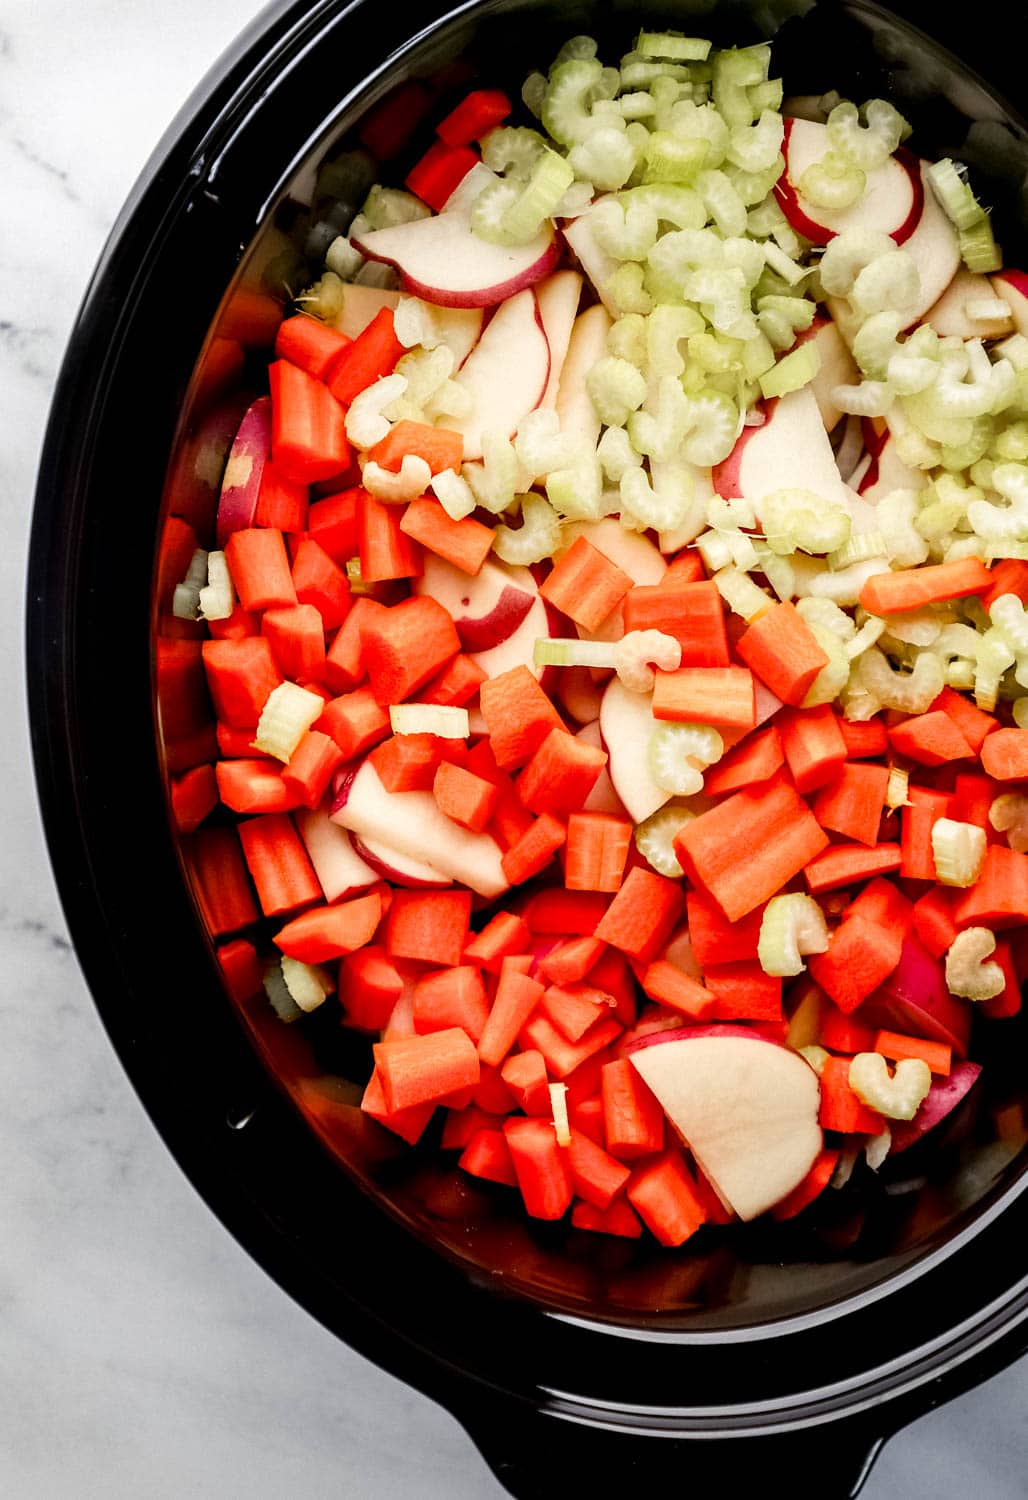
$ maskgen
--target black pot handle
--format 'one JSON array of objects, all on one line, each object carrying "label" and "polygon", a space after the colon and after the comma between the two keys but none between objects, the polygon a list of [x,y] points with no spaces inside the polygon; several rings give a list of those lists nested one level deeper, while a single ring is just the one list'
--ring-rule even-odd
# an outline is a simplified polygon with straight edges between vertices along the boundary
[{"label": "black pot handle", "polygon": [[699,1493],[708,1485],[711,1493],[730,1496],[744,1493],[743,1486],[759,1486],[758,1493],[780,1489],[794,1500],[850,1500],[858,1494],[885,1439],[880,1430],[882,1424],[846,1419],[783,1434],[700,1439],[612,1430],[537,1412],[521,1412],[512,1404],[488,1413],[458,1416],[499,1481],[516,1500],[566,1500],[569,1494],[638,1496],[647,1493],[680,1493],[684,1484]]}]

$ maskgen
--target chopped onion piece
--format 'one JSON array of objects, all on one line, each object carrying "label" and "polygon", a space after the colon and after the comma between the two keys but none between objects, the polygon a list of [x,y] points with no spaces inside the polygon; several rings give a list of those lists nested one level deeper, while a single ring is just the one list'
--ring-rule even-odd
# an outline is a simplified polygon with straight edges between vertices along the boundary
[{"label": "chopped onion piece", "polygon": [[461,707],[414,703],[389,706],[390,726],[395,735],[431,734],[441,738],[465,739],[471,733],[468,710]]},{"label": "chopped onion piece", "polygon": [[254,748],[287,763],[309,729],[321,716],[324,710],[324,698],[291,682],[283,682],[273,690],[266,701],[260,715],[254,741]]}]

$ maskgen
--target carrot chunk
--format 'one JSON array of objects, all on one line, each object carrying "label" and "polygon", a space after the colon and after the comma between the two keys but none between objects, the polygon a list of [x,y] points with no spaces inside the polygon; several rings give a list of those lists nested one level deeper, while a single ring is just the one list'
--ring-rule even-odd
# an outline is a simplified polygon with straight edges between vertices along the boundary
[{"label": "carrot chunk", "polygon": [[581,808],[607,763],[607,753],[575,738],[562,727],[552,729],[530,758],[517,782],[517,794],[528,809],[538,814],[549,813],[562,818]]},{"label": "carrot chunk", "polygon": [[[851,759],[860,759],[885,755],[888,748],[888,738],[885,724],[879,718],[866,721],[850,721],[841,717],[837,722],[845,744],[847,757]],[[938,699],[932,707],[939,706]]]},{"label": "carrot chunk", "polygon": [[669,1151],[654,1162],[635,1168],[627,1187],[627,1198],[662,1246],[676,1246],[682,1244],[707,1220],[707,1214],[696,1188],[696,1184],[677,1151]]},{"label": "carrot chunk", "polygon": [[401,530],[402,516],[397,506],[384,504],[362,489],[358,503],[358,538],[361,579],[366,584],[421,576],[423,569],[420,546]]},{"label": "carrot chunk", "polygon": [[928,1065],[932,1073],[938,1076],[949,1076],[952,1065],[952,1047],[947,1044],[899,1034],[889,1030],[879,1030],[875,1038],[873,1049],[895,1063],[905,1059],[920,1059]]},{"label": "carrot chunk", "polygon": [[713,998],[712,1013],[717,1019],[727,1021],[739,1019],[776,1021],[782,1018],[782,983],[780,978],[766,974],[759,962],[751,960],[708,967],[705,971],[705,983]]},{"label": "carrot chunk", "polygon": [[739,655],[776,696],[785,703],[799,707],[816,678],[829,660],[801,615],[790,601],[774,605],[753,622],[738,641],[737,648]]},{"label": "carrot chunk", "polygon": [[475,1044],[479,1042],[490,1012],[484,985],[478,970],[470,966],[457,966],[426,974],[415,983],[413,995],[413,1014],[415,1030],[419,1035],[461,1026]]},{"label": "carrot chunk", "polygon": [[568,818],[565,866],[565,884],[568,889],[616,893],[621,887],[625,863],[632,843],[633,827],[630,821],[608,814],[577,811]]},{"label": "carrot chunk", "polygon": [[596,937],[634,958],[648,963],[654,958],[667,941],[683,914],[685,905],[681,890],[676,882],[637,866],[632,869],[595,930]]},{"label": "carrot chunk", "polygon": [[[463,457],[463,437],[455,431],[405,419],[395,423],[387,435],[370,449],[368,458],[386,469],[397,473],[401,469],[403,458],[409,454],[422,458],[428,465],[433,475],[447,469],[460,470]],[[437,509],[442,510],[438,503],[429,501]],[[447,520],[451,520],[443,510],[442,515]],[[450,523],[459,526],[462,522]]]},{"label": "carrot chunk", "polygon": [[383,308],[359,335],[339,355],[333,367],[328,388],[337,403],[348,406],[359,393],[392,371],[400,357],[407,352],[395,334],[392,308]]},{"label": "carrot chunk", "polygon": [[255,817],[239,825],[238,832],[245,859],[256,888],[262,911],[267,916],[278,916],[322,899],[322,890],[301,840],[288,814],[280,813]]},{"label": "carrot chunk", "polygon": [[675,965],[662,959],[649,964],[642,977],[641,984],[646,994],[660,1004],[681,1014],[691,1020],[700,1021],[712,1015],[715,1004],[715,994],[687,975]]},{"label": "carrot chunk", "polygon": [[598,628],[633,586],[633,579],[584,537],[579,536],[553,569],[539,589],[543,597],[578,624],[591,631]]},{"label": "carrot chunk", "polygon": [[886,767],[877,765],[845,764],[837,777],[819,790],[812,805],[813,814],[822,827],[869,846],[876,845],[889,782],[889,773]]},{"label": "carrot chunk", "polygon": [[388,710],[380,705],[369,687],[362,687],[351,693],[342,695],[328,702],[321,716],[313,727],[331,737],[343,752],[345,759],[349,760],[366,752],[389,734],[390,722]]},{"label": "carrot chunk", "polygon": [[541,1053],[533,1049],[509,1056],[502,1065],[501,1076],[505,1085],[510,1091],[518,1105],[526,1115],[547,1118],[551,1117],[551,1102],[546,1064]]},{"label": "carrot chunk", "polygon": [[459,825],[477,833],[484,831],[492,816],[500,793],[498,788],[489,782],[459,766],[444,761],[435,772],[432,788],[436,802],[442,812]]},{"label": "carrot chunk", "polygon": [[294,606],[298,603],[282,532],[264,528],[249,528],[235,531],[229,536],[225,549],[227,561],[238,596],[245,609],[255,611],[278,607]]},{"label": "carrot chunk", "polygon": [[[401,531],[467,574],[473,576],[479,573],[491,549],[494,533],[490,528],[469,517],[454,521],[437,501],[430,497],[424,496],[409,502],[400,524]],[[442,467],[459,467],[448,465]]]},{"label": "carrot chunk", "polygon": [[194,837],[182,842],[197,901],[207,930],[215,937],[227,935],[258,920],[258,911],[236,829],[222,827],[199,829]]},{"label": "carrot chunk", "polygon": [[352,952],[371,942],[381,919],[383,903],[379,892],[371,892],[353,900],[335,905],[321,907],[303,914],[286,925],[274,938],[275,944],[288,956],[309,964],[320,964]]},{"label": "carrot chunk", "polygon": [[503,1130],[511,1155],[526,1211],[532,1217],[547,1220],[560,1219],[570,1205],[573,1195],[573,1184],[566,1153],[557,1145],[552,1122],[544,1119],[515,1118],[504,1122]]},{"label": "carrot chunk", "polygon": [[563,721],[535,678],[526,666],[519,666],[482,682],[480,693],[481,710],[486,721],[492,752],[498,766],[506,771],[527,762],[553,729],[564,729]]},{"label": "carrot chunk", "polygon": [[416,596],[405,600],[383,613],[372,616],[362,625],[361,640],[371,689],[379,703],[386,706],[400,703],[441,670],[460,650],[459,636],[447,609],[428,596]]},{"label": "carrot chunk", "polygon": [[607,1150],[618,1159],[631,1160],[658,1152],[662,1149],[664,1137],[664,1114],[661,1105],[626,1058],[604,1064],[601,1074],[601,1087]]},{"label": "carrot chunk", "polygon": [[864,583],[860,595],[860,605],[871,614],[882,616],[919,609],[931,604],[982,593],[990,588],[992,579],[990,571],[976,556],[931,566],[926,566],[875,575]]},{"label": "carrot chunk", "polygon": [[844,1133],[879,1134],[885,1123],[880,1114],[866,1106],[849,1086],[848,1076],[852,1057],[831,1057],[825,1062],[820,1078],[820,1122],[823,1128]]},{"label": "carrot chunk", "polygon": [[804,795],[835,779],[847,760],[847,748],[838,717],[827,704],[809,709],[784,711],[777,720],[787,765],[798,791]]},{"label": "carrot chunk", "polygon": [[545,988],[541,983],[520,972],[514,964],[503,960],[495,998],[478,1043],[480,1056],[485,1063],[495,1067],[499,1067],[542,998]]},{"label": "carrot chunk", "polygon": [[900,868],[901,860],[900,845],[888,843],[869,848],[857,844],[837,845],[825,850],[805,865],[803,872],[809,889],[814,895],[841,888],[876,875],[889,873]]},{"label": "carrot chunk", "polygon": [[[287,480],[302,484],[331,479],[349,466],[353,454],[346,437],[344,412],[328,387],[306,371],[282,358],[269,365],[268,376],[272,402],[272,457],[276,467]],[[348,357],[353,345],[343,350],[343,358]]]},{"label": "carrot chunk", "polygon": [[750,734],[707,771],[704,777],[704,793],[709,796],[725,795],[767,780],[785,763],[781,736],[777,727],[772,725],[767,728]]},{"label": "carrot chunk", "polygon": [[894,751],[920,764],[931,766],[938,766],[953,760],[972,758],[975,753],[952,717],[943,711],[935,711],[912,717],[888,730],[888,737]]},{"label": "carrot chunk", "polygon": [[314,539],[303,538],[297,547],[292,566],[292,581],[300,604],[314,606],[320,615],[324,630],[336,629],[346,619],[353,602],[347,575],[320,546]]},{"label": "carrot chunk", "polygon": [[479,1059],[473,1042],[461,1028],[452,1028],[423,1035],[415,1035],[376,1044],[373,1050],[387,1108],[393,1112],[440,1101],[457,1091],[478,1084],[480,1074]]},{"label": "carrot chunk", "polygon": [[682,647],[681,666],[708,667],[728,667],[730,663],[724,608],[719,592],[714,582],[704,581],[669,586],[664,582],[655,586],[635,586],[624,598],[624,618],[626,631],[658,630],[676,639]]},{"label": "carrot chunk", "polygon": [[987,849],[981,875],[976,884],[958,895],[953,911],[953,918],[958,928],[977,925],[993,928],[1007,928],[1028,922],[1028,855],[1011,850],[1001,845],[992,845]]},{"label": "carrot chunk", "polygon": [[524,833],[504,852],[501,862],[504,875],[511,885],[520,884],[531,878],[545,868],[566,840],[566,826],[547,812],[536,819]]},{"label": "carrot chunk", "polygon": [[1000,782],[1021,781],[1028,779],[1028,730],[1016,728],[998,729],[986,738],[981,748],[981,760],[983,768],[990,777]]},{"label": "carrot chunk", "polygon": [[510,1149],[502,1130],[493,1128],[480,1128],[468,1141],[458,1162],[460,1168],[471,1175],[508,1186],[517,1186],[518,1182]]},{"label": "carrot chunk", "polygon": [[756,723],[756,701],[753,675],[746,667],[731,666],[723,668],[684,667],[674,671],[656,670],[652,707],[653,716],[659,720],[697,722],[746,730],[752,729]]},{"label": "carrot chunk", "polygon": [[969,745],[976,754],[980,753],[985,740],[998,726],[997,719],[979,708],[970,698],[946,686],[939,695],[929,706],[929,712],[941,711],[951,718]]},{"label": "carrot chunk", "polygon": [[810,974],[841,1010],[849,1013],[873,992],[899,965],[904,933],[876,924],[858,915],[848,917],[831,935],[827,953],[809,956],[808,965]]},{"label": "carrot chunk", "polygon": [[530,936],[527,926],[521,917],[512,913],[500,911],[496,913],[485,927],[466,945],[464,958],[491,973],[499,973],[504,957],[524,953],[528,947]]},{"label": "carrot chunk", "polygon": [[391,957],[413,959],[438,965],[459,966],[466,945],[472,893],[465,890],[450,890],[434,892],[421,892],[410,890],[395,890],[386,925],[385,947]]},{"label": "carrot chunk", "polygon": [[571,1128],[571,1144],[567,1148],[567,1158],[575,1194],[581,1199],[602,1211],[607,1209],[625,1186],[631,1175],[631,1169],[624,1165],[579,1130]]}]

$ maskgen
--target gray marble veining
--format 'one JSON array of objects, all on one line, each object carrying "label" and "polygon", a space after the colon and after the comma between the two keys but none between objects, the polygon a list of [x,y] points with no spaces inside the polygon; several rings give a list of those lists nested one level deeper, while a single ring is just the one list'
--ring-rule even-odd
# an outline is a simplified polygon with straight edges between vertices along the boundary
[{"label": "gray marble veining", "polygon": [[[0,428],[1,629],[0,700],[6,710],[0,757],[3,836],[0,885],[0,1495],[11,1500],[270,1500],[301,1492],[363,1500],[494,1500],[502,1491],[458,1426],[444,1411],[352,1354],[280,1293],[211,1216],[168,1156],[119,1069],[78,973],[52,887],[33,801],[20,647],[25,553],[34,473],[51,388],[79,300],[108,229],[150,149],[190,89],[253,12],[247,1],[7,0],[0,18]],[[868,1500],[903,1496],[1016,1500],[1026,1492],[1028,1366],[1022,1365],[915,1425],[889,1445],[866,1490]]]}]

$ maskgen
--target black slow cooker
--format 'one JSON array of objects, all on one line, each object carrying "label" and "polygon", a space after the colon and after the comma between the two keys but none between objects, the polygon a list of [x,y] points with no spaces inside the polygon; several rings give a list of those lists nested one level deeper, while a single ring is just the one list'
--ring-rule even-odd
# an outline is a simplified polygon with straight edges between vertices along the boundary
[{"label": "black slow cooker", "polygon": [[354,1108],[365,1061],[325,1028],[296,1039],[257,1003],[228,999],[190,880],[191,844],[172,835],[166,800],[166,770],[183,769],[181,705],[155,674],[176,515],[203,533],[218,482],[208,449],[256,382],[281,309],[268,290],[287,281],[297,222],[322,167],[380,106],[420,90],[438,101],[480,77],[513,89],[575,32],[599,35],[602,55],[625,52],[642,18],[738,45],[772,37],[787,92],[894,98],[914,124],[916,149],[969,161],[1009,254],[1028,243],[1028,127],[969,63],[998,84],[1021,79],[1017,48],[1000,49],[996,29],[907,4],[888,10],[864,0],[607,0],[427,0],[416,13],[386,12],[371,0],[271,5],[197,91],[161,144],[118,222],[86,296],[57,387],[41,468],[30,562],[28,660],[36,772],[54,867],[77,951],[113,1044],[168,1147],[223,1223],[292,1296],[354,1348],[448,1406],[513,1495],[618,1494],[623,1483],[736,1486],[770,1481],[819,1500],[855,1494],[883,1440],[905,1422],[997,1370],[1028,1347],[1025,1031],[1021,1018],[995,1023],[984,1043],[987,1081],[977,1116],[927,1154],[909,1153],[886,1172],[871,1205],[845,1190],[792,1226],[753,1226],[660,1254],[515,1220],[499,1201],[424,1154],[401,1148]]}]

